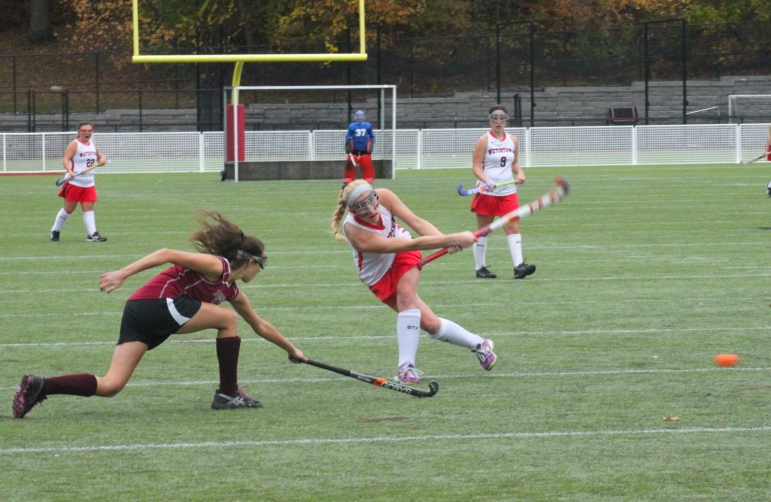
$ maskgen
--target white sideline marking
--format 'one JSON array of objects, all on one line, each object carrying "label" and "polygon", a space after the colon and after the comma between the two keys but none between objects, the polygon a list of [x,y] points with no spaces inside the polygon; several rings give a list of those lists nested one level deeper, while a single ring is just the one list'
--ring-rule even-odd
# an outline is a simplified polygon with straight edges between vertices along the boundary
[{"label": "white sideline marking", "polygon": [[[496,336],[566,335],[604,334],[665,333],[690,332],[717,331],[749,331],[768,330],[767,326],[760,327],[720,327],[698,328],[661,329],[617,330],[592,330],[558,331],[507,332],[494,332],[486,334]],[[0,347],[50,347],[96,345],[115,345],[118,341],[90,342],[51,342],[29,343],[0,343]],[[291,340],[313,341],[387,339],[395,337],[390,333],[389,335],[369,335],[333,336],[287,337]],[[215,338],[209,339],[195,339],[169,340],[164,343],[215,343]],[[243,337],[241,342],[266,342],[261,338],[251,338]]]},{"label": "white sideline marking", "polygon": [[[645,369],[578,371],[535,372],[521,372],[488,374],[480,378],[524,378],[549,377],[565,377],[629,375],[652,374],[675,374],[721,372],[745,372],[749,371],[758,372],[771,371],[771,367],[749,368],[745,367],[733,368],[724,368],[713,367],[709,368],[675,369]],[[242,380],[242,383],[251,385],[276,384],[311,383],[346,382],[351,378],[332,376],[334,377],[266,379]],[[169,381],[147,382],[129,382],[126,387],[191,386],[217,386],[220,381],[197,381],[179,382]],[[438,379],[443,380],[471,378],[476,379],[481,377],[478,373],[441,375],[424,375],[426,379]],[[18,390],[18,385],[14,386],[0,386],[0,391]]]},{"label": "white sideline marking", "polygon": [[[557,331],[502,332],[495,332],[485,333],[485,335],[496,336],[584,335],[589,334],[630,334],[661,333],[696,332],[713,331],[727,332],[738,331],[764,331],[769,329],[766,325],[759,327],[719,327],[697,328],[659,329],[654,328],[631,330],[591,330]],[[51,347],[74,346],[103,345],[116,345],[117,340],[111,341],[50,342],[14,343],[0,343],[0,347]],[[302,341],[359,340],[374,340],[395,338],[394,334],[386,335],[368,335],[332,336],[288,337],[289,340]],[[215,338],[193,338],[179,340],[171,339],[163,343],[179,344],[190,343],[215,343]],[[242,337],[242,342],[267,342],[262,338]]]},{"label": "white sideline marking", "polygon": [[408,441],[506,439],[554,438],[571,437],[606,436],[657,434],[711,434],[757,432],[771,432],[771,426],[764,425],[755,427],[701,428],[697,427],[672,429],[609,430],[589,431],[512,432],[483,434],[461,434],[356,438],[313,438],[290,440],[218,441],[212,441],[188,443],[162,443],[86,446],[7,448],[0,449],[0,454],[29,453],[74,452],[125,451],[155,449],[210,448],[245,447],[286,446],[317,444],[380,443]]},{"label": "white sideline marking", "polygon": [[[656,244],[624,244],[602,245],[572,245],[564,244],[530,245],[528,249],[573,250],[577,249],[592,250],[608,250],[638,248],[652,248],[656,249],[673,248],[704,247],[705,243],[658,243]],[[350,252],[346,247],[339,250],[319,250],[315,249],[299,250],[281,250],[282,255],[312,255],[328,254],[346,256],[346,264],[350,256]],[[64,261],[73,258],[68,255],[53,256],[47,255],[45,256],[8,256],[0,257],[0,261],[44,261],[59,260]],[[115,254],[111,255],[86,255],[80,256],[81,260],[128,259],[136,259],[144,255],[135,254]],[[710,246],[715,247],[728,246],[732,248],[739,246],[767,246],[767,241],[757,242],[726,242],[710,242]],[[490,248],[499,250],[508,249],[504,246]]]},{"label": "white sideline marking", "polygon": [[[771,272],[761,273],[732,274],[671,275],[651,276],[653,275],[639,276],[580,277],[533,278],[528,282],[588,282],[611,281],[670,280],[689,280],[743,278],[760,278],[771,277]],[[61,289],[14,289],[0,290],[0,294],[7,295],[52,293],[56,294],[67,293],[90,293],[97,292],[97,287]],[[307,283],[290,283],[288,284],[276,284],[248,285],[238,286],[242,289],[264,290],[274,288],[309,288]],[[361,287],[362,282],[342,282],[340,283],[319,283],[313,284],[314,288],[329,287],[333,288],[348,287]],[[424,285],[446,285],[457,286],[458,280],[442,281],[425,280],[420,283]],[[481,286],[488,287],[490,283],[479,281],[468,281],[465,286]]]}]

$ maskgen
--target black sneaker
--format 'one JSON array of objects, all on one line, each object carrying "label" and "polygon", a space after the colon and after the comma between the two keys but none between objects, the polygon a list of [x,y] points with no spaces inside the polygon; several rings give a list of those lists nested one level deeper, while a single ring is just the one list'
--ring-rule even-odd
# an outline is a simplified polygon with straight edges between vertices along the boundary
[{"label": "black sneaker", "polygon": [[94,232],[94,233],[87,236],[87,242],[104,242],[108,239],[101,236],[100,236],[98,232]]},{"label": "black sneaker", "polygon": [[37,404],[46,399],[46,397],[41,397],[42,392],[44,385],[45,379],[41,376],[30,374],[25,374],[21,381],[19,391],[14,395],[12,408],[14,418],[22,418]]},{"label": "black sneaker", "polygon": [[523,262],[519,265],[514,268],[514,279],[522,279],[528,276],[533,274],[536,270],[536,265]]},{"label": "black sneaker", "polygon": [[486,266],[483,266],[483,267],[477,270],[476,271],[476,278],[492,279],[497,278],[497,275],[493,273],[486,268]]},{"label": "black sneaker", "polygon": [[59,242],[60,240],[60,231],[51,231],[50,241]]},{"label": "black sneaker", "polygon": [[769,182],[766,187],[768,196],[771,197],[771,182]]},{"label": "black sneaker", "polygon": [[215,393],[211,408],[217,410],[224,409],[247,408],[262,408],[263,406],[261,402],[253,399],[245,394],[242,387],[238,389],[236,396],[230,396],[218,390]]}]

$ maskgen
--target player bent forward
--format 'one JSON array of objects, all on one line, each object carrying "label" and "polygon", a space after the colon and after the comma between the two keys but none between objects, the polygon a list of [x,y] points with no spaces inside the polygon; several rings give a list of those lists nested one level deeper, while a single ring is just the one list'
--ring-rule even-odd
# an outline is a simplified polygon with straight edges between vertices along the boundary
[{"label": "player bent forward", "polygon": [[[470,332],[453,322],[439,317],[422,301],[417,292],[421,270],[420,260],[422,256],[420,251],[447,247],[453,253],[473,245],[476,238],[470,231],[444,235],[431,223],[418,217],[392,191],[382,188],[376,190],[363,180],[357,180],[346,186],[340,193],[337,208],[333,217],[332,228],[338,240],[347,240],[352,249],[354,262],[360,278],[381,301],[397,312],[398,368],[397,379],[403,383],[419,384],[420,371],[414,367],[419,343],[420,328],[426,331],[431,339],[443,341],[473,350],[485,370],[491,370],[496,363],[493,342]],[[410,233],[398,225],[395,218],[399,218],[421,237],[413,239]],[[340,225],[347,208],[348,213],[343,222],[344,236],[340,234]]]},{"label": "player bent forward", "polygon": [[[145,353],[161,344],[172,334],[186,334],[208,329],[217,329],[216,350],[219,366],[220,384],[211,405],[212,409],[259,408],[263,404],[246,395],[236,382],[241,339],[238,335],[238,314],[248,323],[255,333],[285,350],[293,363],[306,362],[306,357],[269,323],[258,316],[244,293],[235,283],[239,280],[248,283],[266,267],[267,259],[263,243],[256,237],[244,234],[238,227],[215,212],[203,212],[215,222],[201,220],[202,229],[194,233],[190,239],[200,253],[161,249],[119,270],[103,274],[100,279],[100,290],[109,293],[121,286],[127,278],[140,272],[168,263],[174,264],[156,276],[134,293],[126,303],[121,324],[119,340],[106,376],[100,377],[90,374],[73,374],[51,378],[28,374],[21,379],[20,389],[13,398],[13,417],[22,418],[38,403],[55,394],[109,397],[117,395],[125,386]],[[235,312],[218,304],[228,300]]]}]

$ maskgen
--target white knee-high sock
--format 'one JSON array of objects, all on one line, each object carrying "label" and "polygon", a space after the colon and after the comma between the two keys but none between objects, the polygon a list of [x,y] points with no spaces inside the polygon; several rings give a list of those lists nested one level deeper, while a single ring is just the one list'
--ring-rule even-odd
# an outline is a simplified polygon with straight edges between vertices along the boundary
[{"label": "white knee-high sock", "polygon": [[415,364],[416,357],[420,338],[420,325],[421,313],[419,309],[412,309],[399,312],[397,318],[397,333],[399,356],[398,366],[400,367],[404,364],[408,363]]},{"label": "white knee-high sock", "polygon": [[487,237],[479,237],[473,247],[473,251],[475,262],[476,271],[486,266],[486,257]]},{"label": "white knee-high sock", "polygon": [[514,266],[515,267],[524,262],[523,258],[522,245],[521,234],[517,233],[518,234],[512,234],[507,236],[508,245]]},{"label": "white knee-high sock", "polygon": [[54,231],[60,231],[61,229],[69,218],[71,214],[67,213],[62,207],[57,215],[55,222],[51,230]]},{"label": "white knee-high sock", "polygon": [[472,333],[452,321],[440,317],[440,330],[434,335],[429,334],[429,337],[435,340],[443,341],[460,346],[475,350],[479,344],[483,343],[484,339],[478,335]]},{"label": "white knee-high sock", "polygon": [[89,235],[93,234],[97,231],[96,228],[94,211],[83,211],[83,221]]}]

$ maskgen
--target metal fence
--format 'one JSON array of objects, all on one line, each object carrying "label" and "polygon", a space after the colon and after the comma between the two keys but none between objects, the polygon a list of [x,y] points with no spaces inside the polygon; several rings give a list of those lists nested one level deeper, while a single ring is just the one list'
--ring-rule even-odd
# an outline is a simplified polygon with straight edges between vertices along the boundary
[{"label": "metal fence", "polygon": [[[523,167],[562,166],[632,166],[636,165],[734,163],[755,158],[762,153],[771,123],[760,124],[666,125],[599,127],[550,127],[512,128],[507,131],[519,138],[519,162]],[[220,132],[177,132],[173,133],[102,133],[93,136],[101,152],[111,159],[110,165],[99,169],[104,173],[220,172],[224,164],[224,134]],[[375,159],[393,159],[396,169],[470,168],[473,144],[487,129],[396,130],[395,151],[391,151],[390,130],[375,131],[379,139],[373,154]],[[319,131],[282,132],[250,131],[245,132],[245,161],[312,160],[340,160],[341,170],[345,159],[340,139],[345,135],[345,130]],[[8,173],[62,172],[61,157],[66,146],[77,133],[34,133],[0,134],[1,172]]]}]

